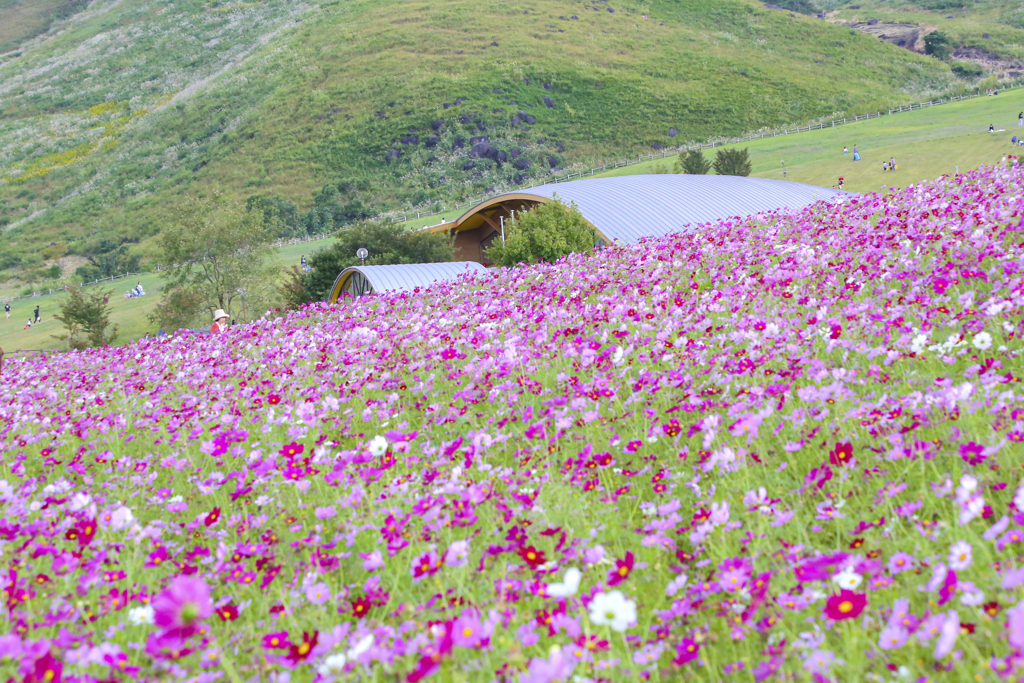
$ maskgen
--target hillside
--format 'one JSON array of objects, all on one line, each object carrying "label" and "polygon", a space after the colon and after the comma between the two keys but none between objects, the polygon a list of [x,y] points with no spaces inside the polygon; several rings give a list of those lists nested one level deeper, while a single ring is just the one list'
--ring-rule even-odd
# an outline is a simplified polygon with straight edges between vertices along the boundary
[{"label": "hillside", "polygon": [[829,21],[860,30],[890,43],[921,54],[926,52],[925,36],[932,31],[939,31],[947,38],[948,58],[952,65],[967,66],[967,72],[1003,79],[1024,77],[1024,5],[1016,0],[821,0],[819,4]]},{"label": "hillside", "polygon": [[[572,1],[401,3],[390,1],[312,4],[267,0],[262,2],[95,0],[85,9],[0,58],[0,222],[5,226],[0,269],[25,281],[43,280],[47,259],[64,250],[94,258],[127,242],[142,255],[172,204],[217,184],[240,200],[258,196],[300,216],[311,207],[314,192],[330,182],[333,217],[342,220],[383,210],[478,194],[543,177],[549,169],[674,143],[908,101],[955,82],[946,64],[878,41],[865,33],[745,0],[619,2]],[[475,136],[488,136],[488,145],[475,145]]]}]

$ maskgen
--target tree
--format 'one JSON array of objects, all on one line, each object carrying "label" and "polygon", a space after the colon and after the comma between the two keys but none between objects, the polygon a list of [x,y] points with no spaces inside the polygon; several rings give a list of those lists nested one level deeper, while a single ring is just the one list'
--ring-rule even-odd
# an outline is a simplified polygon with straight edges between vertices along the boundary
[{"label": "tree", "polygon": [[736,149],[723,149],[718,151],[713,165],[715,172],[720,175],[743,176],[749,176],[751,171],[751,164],[747,148],[742,150]]},{"label": "tree", "polygon": [[367,219],[372,215],[365,205],[357,197],[344,202],[339,186],[328,184],[314,195],[312,208],[302,219],[308,234],[319,234],[336,230],[347,224]]},{"label": "tree", "polygon": [[448,262],[454,259],[453,239],[445,234],[422,232],[408,232],[402,224],[387,220],[374,221],[364,220],[338,231],[331,245],[313,252],[307,259],[308,273],[293,267],[281,291],[287,305],[293,308],[303,304],[326,299],[337,277],[345,268],[362,264],[356,253],[358,249],[365,248],[369,253],[366,265],[380,265]]},{"label": "tree", "polygon": [[[170,223],[161,230],[160,242],[161,251],[157,259],[168,281],[160,307],[149,319],[171,329],[188,315],[179,307],[189,301],[196,306],[195,319],[201,318],[203,312],[210,314],[216,309],[224,309],[232,318],[253,319],[266,310],[267,296],[273,287],[274,271],[264,264],[271,251],[269,243],[271,236],[264,223],[264,214],[259,211],[248,211],[236,203],[228,203],[218,190],[208,198],[188,198],[178,206]],[[166,312],[166,318],[160,317],[162,311]]]},{"label": "tree", "polygon": [[925,44],[925,53],[941,60],[948,60],[951,54],[951,48],[950,41],[947,35],[940,31],[933,31],[925,36],[924,40]]},{"label": "tree", "polygon": [[63,335],[52,335],[57,339],[67,342],[68,346],[73,349],[80,349],[103,346],[112,343],[117,336],[118,328],[116,323],[108,333],[109,319],[109,298],[113,290],[104,291],[94,290],[85,295],[81,287],[68,287],[67,296],[60,302],[60,312],[53,316],[64,324],[67,334]]},{"label": "tree", "polygon": [[246,211],[261,211],[264,215],[264,223],[269,231],[276,237],[289,238],[303,235],[307,232],[298,212],[298,206],[293,203],[278,196],[254,195],[247,198],[246,203]]},{"label": "tree", "polygon": [[565,204],[555,195],[553,200],[517,214],[514,221],[505,222],[505,245],[497,241],[487,252],[489,257],[502,266],[514,266],[521,263],[546,262],[551,264],[569,253],[590,252],[595,246],[596,236],[593,228],[580,212],[575,203]]},{"label": "tree", "polygon": [[86,254],[91,265],[84,265],[76,268],[75,275],[84,282],[88,282],[116,275],[122,275],[129,272],[139,272],[139,256],[129,254],[127,247],[123,244],[115,247],[108,242],[100,242],[100,248],[109,246],[111,250],[98,253]]},{"label": "tree", "polygon": [[983,69],[981,66],[971,62],[956,61],[951,63],[951,70],[958,78],[969,79],[980,77],[983,73]]},{"label": "tree", "polygon": [[712,167],[712,164],[705,157],[702,151],[697,149],[686,152],[681,151],[674,169],[676,173],[681,173],[699,175],[708,174]]}]

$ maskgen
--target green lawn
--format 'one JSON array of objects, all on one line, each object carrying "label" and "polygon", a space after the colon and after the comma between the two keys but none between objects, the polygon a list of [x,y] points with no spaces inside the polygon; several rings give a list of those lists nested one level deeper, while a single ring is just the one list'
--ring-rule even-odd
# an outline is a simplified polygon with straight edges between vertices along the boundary
[{"label": "green lawn", "polygon": [[[1020,148],[1011,148],[1011,136],[1024,133],[1017,125],[1017,115],[1024,107],[1024,89],[1013,89],[993,97],[980,97],[814,131],[726,146],[748,148],[752,159],[752,175],[830,187],[843,175],[845,182],[844,189],[857,192],[878,191],[883,185],[904,187],[910,183],[953,173],[1000,161],[1003,155],[1020,153]],[[597,174],[602,177],[653,172],[658,165],[671,166],[672,159],[645,162]],[[899,169],[893,174],[881,172],[881,162],[894,157]],[[856,143],[862,161],[853,161],[853,147]],[[990,123],[1003,132],[987,133]],[[846,157],[841,153],[845,144],[850,150]],[[714,150],[705,150],[709,159],[713,158]]]},{"label": "green lawn", "polygon": [[[48,295],[39,297],[17,300],[11,303],[12,310],[10,319],[0,317],[0,347],[6,352],[22,349],[59,349],[62,343],[52,337],[64,333],[63,324],[52,316],[59,311],[60,295]],[[154,272],[102,284],[89,286],[113,290],[111,297],[111,321],[120,328],[117,344],[139,338],[147,332],[154,336],[158,328],[147,320],[147,316],[153,312],[163,289],[164,281],[159,273]],[[299,264],[301,256],[324,246],[326,240],[285,246],[276,252],[273,262],[278,268],[282,279],[290,266]],[[147,296],[127,299],[123,298],[125,291],[141,281]],[[36,305],[40,306],[41,322],[30,329],[24,329],[26,321],[32,314]]]}]

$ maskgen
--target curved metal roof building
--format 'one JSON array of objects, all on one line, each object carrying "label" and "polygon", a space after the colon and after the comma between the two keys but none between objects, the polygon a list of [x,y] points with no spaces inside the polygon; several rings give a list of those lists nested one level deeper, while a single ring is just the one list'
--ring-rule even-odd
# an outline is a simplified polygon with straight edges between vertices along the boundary
[{"label": "curved metal roof building", "polygon": [[564,202],[575,202],[583,216],[593,225],[598,237],[607,244],[632,245],[642,238],[668,235],[682,231],[688,226],[778,209],[797,209],[820,200],[832,200],[850,193],[786,181],[734,176],[673,174],[651,174],[585,179],[557,184],[550,184],[498,195],[477,205],[452,222],[432,227],[431,231],[452,231],[456,233],[456,252],[460,258],[487,263],[485,249],[500,237],[501,219],[508,223],[512,211],[528,209],[557,197]]},{"label": "curved metal roof building", "polygon": [[485,267],[479,263],[470,261],[418,264],[362,266],[349,267],[340,273],[333,286],[328,301],[334,304],[343,293],[355,297],[371,293],[389,291],[411,291],[418,287],[425,287],[437,281],[454,280],[461,274],[485,271]]}]

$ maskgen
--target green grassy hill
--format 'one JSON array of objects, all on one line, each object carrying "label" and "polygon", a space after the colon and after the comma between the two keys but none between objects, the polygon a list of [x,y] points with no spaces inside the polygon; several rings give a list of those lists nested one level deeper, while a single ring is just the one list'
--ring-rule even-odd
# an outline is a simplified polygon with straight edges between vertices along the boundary
[{"label": "green grassy hill", "polygon": [[[95,256],[126,241],[143,256],[173,204],[216,185],[240,200],[257,195],[294,202],[303,213],[325,183],[339,187],[339,203],[365,213],[456,200],[544,179],[555,168],[707,138],[926,98],[957,83],[946,64],[879,41],[866,33],[746,0],[563,0],[404,2],[385,0],[309,4],[283,0],[229,3],[218,0],[93,0],[88,7],[0,58],[0,273],[13,278],[7,289],[41,281],[49,263],[40,248],[55,242],[75,254]],[[494,151],[474,159],[472,137],[485,135]]]},{"label": "green grassy hill", "polygon": [[1018,0],[820,0],[818,4],[830,21],[853,27],[910,49],[924,52],[923,34],[937,30],[947,36],[950,63],[972,65],[985,75],[1003,78],[1014,78],[1024,75],[1024,41],[1021,36],[1024,25],[1024,5]]}]

